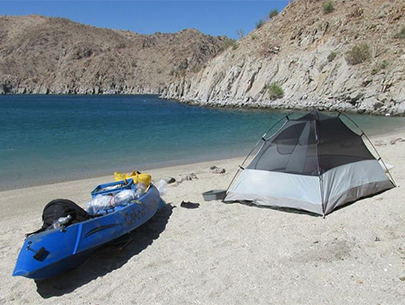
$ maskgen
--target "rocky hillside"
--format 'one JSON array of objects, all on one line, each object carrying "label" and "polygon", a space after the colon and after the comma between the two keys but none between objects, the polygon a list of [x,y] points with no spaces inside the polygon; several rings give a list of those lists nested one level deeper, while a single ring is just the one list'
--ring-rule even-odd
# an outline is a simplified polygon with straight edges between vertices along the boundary
[{"label": "rocky hillside", "polygon": [[134,32],[109,30],[80,24],[61,18],[50,18],[39,16],[28,16],[22,17],[0,16],[0,93],[78,93],[83,94],[116,93],[160,93],[172,77],[178,77],[188,72],[200,70],[207,61],[222,51],[230,42],[229,38],[204,35],[196,30],[184,30],[175,34],[156,33],[152,35],[140,35]]},{"label": "rocky hillside", "polygon": [[335,0],[325,8],[326,0],[296,0],[285,8],[282,12],[211,60],[205,68],[197,73],[189,73],[185,76],[179,76],[163,93],[164,97],[205,105],[245,107],[263,107],[304,109],[316,106],[325,109],[350,111],[365,113],[405,115],[405,4],[404,0]]}]

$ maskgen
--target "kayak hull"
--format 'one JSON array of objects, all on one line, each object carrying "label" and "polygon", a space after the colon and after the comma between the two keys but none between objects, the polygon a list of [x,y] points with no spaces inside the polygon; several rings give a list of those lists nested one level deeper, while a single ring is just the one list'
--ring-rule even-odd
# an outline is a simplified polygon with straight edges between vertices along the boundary
[{"label": "kayak hull", "polygon": [[22,276],[37,280],[50,278],[56,276],[80,265],[99,247],[137,228],[154,216],[159,207],[163,206],[163,202],[157,189],[152,184],[150,189],[140,198],[134,202],[124,207],[116,207],[113,212],[79,223],[71,225],[61,229],[55,229],[34,234],[26,238],[19,254],[13,274],[13,276]]}]

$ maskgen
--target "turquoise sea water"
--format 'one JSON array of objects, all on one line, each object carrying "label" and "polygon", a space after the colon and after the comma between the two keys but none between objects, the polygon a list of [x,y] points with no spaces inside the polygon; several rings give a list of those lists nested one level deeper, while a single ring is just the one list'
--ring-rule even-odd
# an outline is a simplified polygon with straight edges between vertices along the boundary
[{"label": "turquoise sea water", "polygon": [[[270,111],[216,109],[192,106],[159,99],[155,96],[146,95],[104,96],[54,96],[2,95],[0,99],[0,190],[111,174],[115,171],[132,171],[179,164],[241,156],[241,160],[268,128],[288,112]],[[371,134],[399,129],[405,127],[405,119],[350,115],[367,133]]]}]

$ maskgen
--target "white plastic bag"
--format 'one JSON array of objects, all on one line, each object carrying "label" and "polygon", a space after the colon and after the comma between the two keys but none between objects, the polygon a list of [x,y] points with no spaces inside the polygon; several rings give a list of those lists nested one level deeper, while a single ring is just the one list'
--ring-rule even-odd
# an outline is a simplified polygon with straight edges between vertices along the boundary
[{"label": "white plastic bag", "polygon": [[115,205],[118,206],[124,206],[128,204],[131,200],[135,199],[136,195],[134,190],[132,189],[127,189],[129,190],[124,190],[120,192],[119,192],[114,196],[115,198]]},{"label": "white plastic bag", "polygon": [[139,198],[146,192],[146,188],[145,184],[141,183],[139,183],[136,185],[135,198]]},{"label": "white plastic bag", "polygon": [[161,195],[162,195],[166,194],[167,190],[167,185],[168,185],[166,181],[162,179],[157,183],[156,182],[155,186],[158,190],[160,194]]},{"label": "white plastic bag", "polygon": [[114,195],[110,194],[98,195],[96,196],[90,201],[85,204],[85,208],[87,212],[91,215],[95,215],[98,211],[116,207],[117,206],[125,206],[129,204],[131,200],[137,198],[135,190],[130,189],[128,190],[124,190],[119,192]]},{"label": "white plastic bag", "polygon": [[90,201],[85,204],[85,209],[90,215],[94,215],[98,213],[97,212],[101,210],[106,209],[113,207],[114,197],[115,196],[109,195],[97,195]]}]

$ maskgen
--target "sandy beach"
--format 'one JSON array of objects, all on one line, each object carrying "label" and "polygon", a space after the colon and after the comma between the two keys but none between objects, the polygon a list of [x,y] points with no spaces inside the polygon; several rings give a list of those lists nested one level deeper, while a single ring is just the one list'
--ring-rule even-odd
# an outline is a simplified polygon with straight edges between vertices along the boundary
[{"label": "sandy beach", "polygon": [[[219,201],[203,201],[202,193],[212,189],[227,188],[242,158],[223,160],[158,169],[148,171],[156,182],[167,175],[183,182],[169,185],[163,198],[167,204],[151,221],[135,232],[136,239],[123,249],[112,246],[102,248],[80,267],[52,280],[36,282],[25,278],[11,276],[25,234],[40,228],[42,208],[53,198],[68,198],[82,206],[90,199],[90,192],[96,185],[112,181],[112,176],[89,179],[0,192],[1,272],[0,304],[298,304],[402,304],[405,299],[405,195],[402,189],[405,181],[405,142],[394,140],[400,138],[405,139],[405,132],[372,138],[384,160],[395,167],[390,171],[399,187],[359,201],[333,212],[324,219],[305,213],[236,204],[226,204]],[[180,206],[181,201],[201,203],[198,209],[187,209]],[[209,168],[213,165],[227,169],[224,174],[213,173]],[[196,179],[184,180],[191,173],[196,175]]]}]

